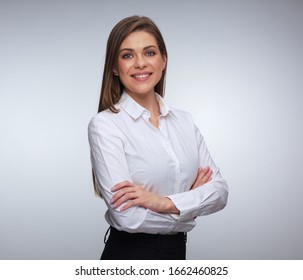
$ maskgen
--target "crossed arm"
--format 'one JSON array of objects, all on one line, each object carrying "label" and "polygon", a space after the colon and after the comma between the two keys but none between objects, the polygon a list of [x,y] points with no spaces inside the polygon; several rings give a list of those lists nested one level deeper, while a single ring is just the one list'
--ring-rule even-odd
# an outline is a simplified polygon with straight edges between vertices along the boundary
[{"label": "crossed arm", "polygon": [[[144,188],[133,183],[128,181],[124,181],[113,186],[112,191],[115,192],[111,201],[112,207],[115,208],[119,207],[121,204],[126,203],[121,209],[121,211],[125,211],[131,207],[140,206],[146,208],[155,212],[162,213],[179,214],[180,212],[171,199],[167,197],[162,197],[152,193]],[[198,171],[197,176],[190,190],[200,187],[211,180],[212,173],[213,173],[209,166],[205,168],[199,168]]]},{"label": "crossed arm", "polygon": [[175,193],[168,196],[160,196],[148,191],[148,189],[133,183],[129,173],[126,157],[124,157],[124,136],[118,130],[114,130],[111,121],[103,118],[97,118],[89,124],[89,137],[91,149],[91,157],[93,168],[98,179],[98,184],[102,187],[101,191],[109,211],[107,216],[111,223],[118,229],[125,230],[129,232],[139,232],[144,231],[150,233],[163,233],[175,231],[181,231],[183,232],[191,230],[195,225],[194,221],[197,216],[208,215],[218,211],[224,208],[226,204],[228,195],[228,187],[219,170],[213,162],[207,149],[202,135],[196,129],[199,160],[199,166],[204,167],[199,169],[190,190],[179,193]]}]

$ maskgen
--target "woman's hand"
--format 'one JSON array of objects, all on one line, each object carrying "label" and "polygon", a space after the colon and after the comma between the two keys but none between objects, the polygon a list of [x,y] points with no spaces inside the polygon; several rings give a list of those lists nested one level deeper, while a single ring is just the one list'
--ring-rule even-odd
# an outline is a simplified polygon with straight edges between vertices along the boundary
[{"label": "woman's hand", "polygon": [[160,213],[179,213],[179,211],[174,204],[169,198],[156,195],[142,187],[128,181],[123,182],[119,183],[112,188],[112,191],[116,192],[113,197],[111,201],[113,208],[118,208],[121,204],[126,203],[121,209],[122,212],[134,206],[139,206],[144,207],[153,211]]},{"label": "woman's hand", "polygon": [[[115,185],[111,190],[115,193],[111,201],[112,207],[117,208],[124,203],[126,204],[121,208],[121,211],[124,211],[134,206],[139,206],[144,207],[153,211],[160,213],[173,213],[178,214],[180,212],[169,198],[156,195],[142,187],[128,181],[124,181]],[[191,190],[201,186],[206,183],[210,181],[213,171],[208,167],[204,168],[199,168],[197,176],[191,188]]]},{"label": "woman's hand", "polygon": [[204,184],[209,182],[212,178],[212,176],[211,178],[213,172],[212,171],[209,166],[205,168],[200,168],[198,169],[198,173],[196,178],[191,188],[191,190],[192,190]]}]

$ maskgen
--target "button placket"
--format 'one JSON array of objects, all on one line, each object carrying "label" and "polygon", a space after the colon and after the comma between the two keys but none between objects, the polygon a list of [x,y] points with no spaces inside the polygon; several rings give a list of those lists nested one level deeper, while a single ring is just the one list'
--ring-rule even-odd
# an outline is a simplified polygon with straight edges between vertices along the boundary
[{"label": "button placket", "polygon": [[173,149],[172,144],[169,137],[168,132],[166,121],[164,118],[159,118],[159,132],[161,136],[162,141],[164,144],[164,146],[171,158],[173,159],[175,167],[175,180],[174,193],[176,193],[180,192],[180,187],[181,183],[180,176],[180,166],[179,161]]},{"label": "button placket", "polygon": [[142,116],[145,122],[150,128],[154,130],[159,131],[159,129],[152,124],[149,119],[150,119],[150,113],[148,111],[144,111],[143,114],[143,116]]}]

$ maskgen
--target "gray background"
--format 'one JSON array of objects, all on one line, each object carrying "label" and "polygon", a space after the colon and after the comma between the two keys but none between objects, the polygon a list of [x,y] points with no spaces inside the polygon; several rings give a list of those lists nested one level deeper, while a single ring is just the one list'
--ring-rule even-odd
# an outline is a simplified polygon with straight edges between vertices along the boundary
[{"label": "gray background", "polygon": [[188,248],[188,259],[303,259],[302,151],[303,135],[302,115],[303,95],[302,89],[303,47],[303,0],[225,1],[221,0],[197,1],[116,1],[31,1],[1,0],[0,5],[0,134],[0,259],[98,259],[103,248],[103,236],[107,226],[103,216],[105,209],[103,201],[95,197],[93,193],[87,136],[87,124],[96,111],[103,67],[106,40],[111,29],[120,19],[133,14],[145,15],[153,18],[162,31],[168,47],[169,57],[166,99],[170,105],[190,111],[205,138],[213,157],[230,186],[230,200],[225,210],[216,214],[199,218],[197,226],[189,235]]}]

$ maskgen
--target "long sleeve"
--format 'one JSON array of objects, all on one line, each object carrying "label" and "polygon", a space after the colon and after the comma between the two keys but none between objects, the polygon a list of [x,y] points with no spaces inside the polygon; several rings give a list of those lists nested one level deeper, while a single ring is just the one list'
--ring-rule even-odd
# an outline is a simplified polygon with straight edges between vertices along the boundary
[{"label": "long sleeve", "polygon": [[195,131],[199,156],[199,166],[204,168],[204,167],[208,166],[212,169],[213,173],[211,181],[193,190],[185,192],[175,194],[168,196],[173,202],[180,211],[178,219],[179,222],[185,221],[193,219],[198,216],[206,215],[211,214],[223,209],[227,205],[228,191],[228,187],[225,180],[221,177],[220,170],[216,166],[211,157],[204,140],[198,128],[195,125]]},{"label": "long sleeve", "polygon": [[[132,232],[160,233],[164,234],[176,232],[188,232],[196,225],[195,219],[197,216],[211,214],[224,208],[226,204],[228,195],[228,188],[218,169],[215,165],[208,151],[203,138],[193,121],[191,115],[184,111],[169,108],[161,97],[157,96],[160,108],[159,127],[154,127],[149,121],[150,113],[133,100],[127,93],[123,93],[119,103],[115,105],[119,109],[119,113],[113,113],[108,110],[99,113],[89,122],[88,132],[91,154],[91,161],[100,191],[108,208],[105,217],[109,224],[117,229]],[[143,187],[157,195],[170,198],[176,207],[180,210],[180,214],[158,213],[139,206],[132,207],[125,211],[121,211],[122,205],[116,209],[112,207],[110,202],[114,194],[111,190],[113,186],[126,180]],[[196,177],[198,167],[210,166],[213,172],[211,181],[193,190],[189,190]]]},{"label": "long sleeve", "polygon": [[106,216],[108,222],[119,230],[131,232],[166,233],[177,231],[190,231],[195,225],[195,221],[177,221],[172,215],[153,212],[142,207],[133,207],[124,212],[120,210],[122,206],[115,210],[111,205],[110,201],[113,195],[111,188],[116,184],[125,180],[132,181],[125,154],[125,135],[117,128],[115,123],[110,119],[99,114],[91,120],[88,129],[88,133],[91,152],[91,160],[93,169],[96,175],[97,181],[104,200],[108,207],[108,212]]}]

